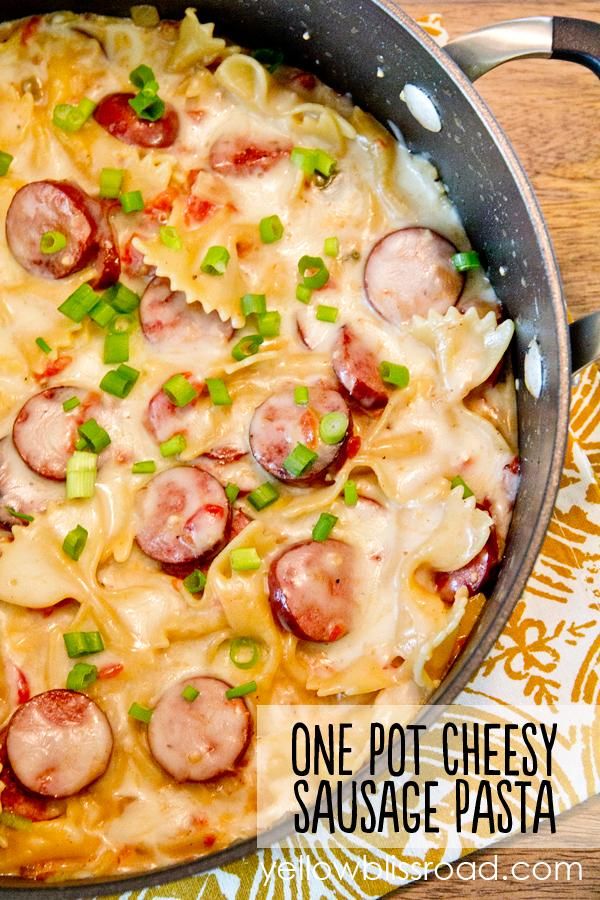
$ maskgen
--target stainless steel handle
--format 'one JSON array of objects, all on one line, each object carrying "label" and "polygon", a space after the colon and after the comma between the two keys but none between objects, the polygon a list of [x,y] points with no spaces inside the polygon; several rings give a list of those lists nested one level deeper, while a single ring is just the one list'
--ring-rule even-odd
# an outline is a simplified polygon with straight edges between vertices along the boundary
[{"label": "stainless steel handle", "polygon": [[[560,17],[532,17],[505,21],[459,37],[446,45],[445,50],[459,66],[470,80],[474,81],[497,66],[513,60],[533,57],[562,59],[579,63],[587,67],[600,77],[600,24],[590,21]],[[600,358],[600,311],[581,318],[570,327],[572,371],[576,372],[590,363]]]}]

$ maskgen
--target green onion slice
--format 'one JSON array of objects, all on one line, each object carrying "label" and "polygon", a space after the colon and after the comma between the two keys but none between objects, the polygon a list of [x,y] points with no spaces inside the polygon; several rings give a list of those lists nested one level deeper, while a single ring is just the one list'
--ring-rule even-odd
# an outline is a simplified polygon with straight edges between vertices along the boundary
[{"label": "green onion slice", "polygon": [[25,522],[29,523],[34,521],[34,517],[28,514],[20,512],[10,506],[4,506],[5,510],[9,513],[9,515]]},{"label": "green onion slice", "polygon": [[146,28],[156,27],[160,21],[160,16],[156,7],[151,5],[143,4],[132,6],[130,10],[131,17],[134,24],[139,27],[148,27]]},{"label": "green onion slice", "polygon": [[247,499],[254,508],[259,511],[270,505],[279,498],[279,493],[275,485],[269,482],[265,482],[257,488],[250,492]]},{"label": "green onion slice", "polygon": [[108,446],[111,442],[110,437],[104,428],[98,424],[96,420],[92,418],[86,421],[78,427],[78,432],[81,437],[85,439],[87,443],[94,453],[98,454]]},{"label": "green onion slice", "polygon": [[77,288],[58,308],[58,310],[73,321],[80,323],[85,317],[95,306],[99,298],[87,282]]},{"label": "green onion slice", "polygon": [[70,671],[67,678],[66,685],[67,689],[75,691],[82,691],[88,688],[97,680],[98,670],[96,666],[88,663],[77,663]]},{"label": "green onion slice", "polygon": [[140,303],[140,296],[135,292],[120,282],[118,282],[106,290],[102,295],[102,300],[108,303],[118,312],[123,314],[127,314],[131,313],[137,309]]},{"label": "green onion slice", "polygon": [[308,287],[304,284],[298,284],[296,287],[296,299],[303,303],[307,304],[310,302],[312,295],[312,289]]},{"label": "green onion slice", "polygon": [[87,542],[88,534],[87,530],[82,525],[78,525],[65,536],[62,547],[64,552],[74,561],[78,561]]},{"label": "green onion slice", "polygon": [[90,318],[101,327],[104,328],[109,326],[117,316],[117,311],[112,306],[101,299],[93,306],[89,313]]},{"label": "green onion slice", "polygon": [[183,374],[176,374],[167,380],[163,385],[162,389],[172,403],[179,407],[183,407],[194,401],[198,396],[198,391],[187,379]]},{"label": "green onion slice", "polygon": [[379,368],[381,377],[384,382],[400,388],[404,388],[408,386],[410,379],[410,374],[408,368],[403,365],[397,364],[387,361],[381,361]]},{"label": "green onion slice", "polygon": [[150,121],[158,121],[164,115],[165,109],[165,102],[154,93],[150,93],[145,90],[139,92],[136,96],[128,100],[128,104],[136,113],[139,118]]},{"label": "green onion slice", "polygon": [[261,314],[266,312],[266,296],[263,294],[247,294],[242,297],[240,302],[242,314],[247,317],[253,314]]},{"label": "green onion slice", "polygon": [[283,462],[283,466],[289,474],[295,477],[299,477],[307,472],[318,458],[318,454],[311,450],[302,443],[298,443],[292,452],[286,458]]},{"label": "green onion slice", "polygon": [[105,649],[103,639],[99,631],[87,632],[80,631],[63,634],[63,637],[68,657],[75,658],[82,656],[100,652]]},{"label": "green onion slice", "polygon": [[319,434],[324,443],[331,445],[339,443],[343,440],[347,432],[349,424],[349,419],[347,415],[340,411],[334,411],[327,414],[321,419],[319,427]]},{"label": "green onion slice", "polygon": [[232,640],[230,646],[230,658],[232,663],[239,669],[246,670],[254,667],[260,658],[260,650],[256,641],[249,637],[239,637]]},{"label": "green onion slice", "polygon": [[0,176],[4,176],[7,174],[14,157],[10,154],[4,151],[0,151]]},{"label": "green onion slice", "polygon": [[186,685],[181,694],[182,698],[188,702],[192,702],[197,699],[200,693],[193,685]]},{"label": "green onion slice", "polygon": [[249,357],[258,353],[260,345],[264,342],[264,338],[260,335],[254,334],[252,335],[246,335],[239,340],[232,349],[232,357],[237,361],[241,361]]},{"label": "green onion slice", "polygon": [[159,234],[161,242],[168,248],[174,250],[181,250],[183,246],[182,240],[175,227],[173,226],[164,225],[160,227]]},{"label": "green onion slice", "polygon": [[153,474],[156,470],[156,462],[153,460],[146,460],[144,461],[138,461],[132,465],[132,474]]},{"label": "green onion slice", "polygon": [[212,276],[220,276],[224,274],[230,259],[229,251],[223,246],[216,245],[209,248],[200,266],[202,272]]},{"label": "green onion slice", "polygon": [[153,714],[153,710],[143,706],[135,701],[130,707],[128,711],[129,716],[145,724],[149,723]]},{"label": "green onion slice", "polygon": [[134,191],[125,192],[120,194],[120,200],[123,211],[128,214],[136,212],[143,211],[144,205],[143,197],[140,190],[132,190]]},{"label": "green onion slice", "polygon": [[284,233],[284,227],[278,215],[272,215],[261,219],[259,226],[259,231],[262,243],[269,244],[279,241],[282,237]]},{"label": "green onion slice", "polygon": [[349,479],[344,486],[344,501],[346,505],[352,507],[357,505],[358,499],[358,495],[357,486],[355,482]]},{"label": "green onion slice", "polygon": [[110,333],[105,336],[104,345],[103,358],[104,364],[111,364],[125,362],[129,361],[129,335],[126,333]]},{"label": "green onion slice", "polygon": [[307,386],[302,385],[294,387],[294,400],[295,404],[300,405],[307,405],[309,402],[309,390]]},{"label": "green onion slice", "polygon": [[240,492],[239,486],[234,483],[228,483],[225,488],[225,493],[230,504],[233,504],[237,498]]},{"label": "green onion slice", "polygon": [[[313,290],[322,288],[329,281],[329,272],[322,258],[303,255],[298,263],[298,269],[302,277],[304,286]],[[307,275],[307,272],[313,273]]]},{"label": "green onion slice", "polygon": [[336,237],[330,237],[325,239],[324,244],[324,255],[335,258],[339,255],[339,239]]},{"label": "green onion slice", "polygon": [[187,445],[186,439],[184,435],[180,433],[174,435],[170,438],[159,444],[159,449],[161,454],[165,459],[179,454],[183,452]]},{"label": "green onion slice", "polygon": [[330,323],[335,323],[339,312],[338,308],[326,305],[318,305],[316,309],[316,316],[317,320]]},{"label": "green onion slice", "polygon": [[36,345],[46,354],[48,354],[53,350],[43,337],[38,337],[35,341]]},{"label": "green onion slice", "polygon": [[111,370],[103,377],[100,383],[100,388],[107,393],[123,399],[130,393],[140,375],[139,371],[122,363],[117,369]]},{"label": "green onion slice", "polygon": [[265,338],[273,338],[279,336],[281,325],[281,314],[277,311],[272,310],[257,315],[257,320],[259,335]]},{"label": "green onion slice", "polygon": [[69,104],[58,104],[53,111],[52,121],[55,126],[66,132],[75,132],[80,130],[90,117],[96,108],[96,103],[88,98],[84,97],[77,106]]},{"label": "green onion slice", "polygon": [[141,64],[131,71],[129,77],[132,84],[139,90],[144,90],[150,93],[158,91],[159,86],[152,69],[145,64]]},{"label": "green onion slice", "polygon": [[329,537],[337,521],[337,517],[329,513],[321,513],[312,531],[312,537],[314,541],[323,542]]},{"label": "green onion slice", "polygon": [[257,688],[256,681],[253,680],[244,684],[228,689],[225,693],[226,699],[234,699],[246,696],[251,693],[256,692]]},{"label": "green onion slice", "polygon": [[63,411],[68,412],[79,406],[81,402],[79,398],[74,396],[63,402]]},{"label": "green onion slice", "polygon": [[124,176],[124,170],[115,168],[102,168],[100,175],[100,188],[99,192],[101,198],[110,199],[116,199],[119,197]]},{"label": "green onion slice", "polygon": [[302,170],[307,175],[320,175],[326,178],[330,178],[335,174],[336,168],[336,160],[324,151],[320,149],[298,147],[294,147],[291,152],[290,158],[292,163]]},{"label": "green onion slice", "polygon": [[206,378],[205,381],[211,400],[214,405],[231,405],[232,401],[225,383],[222,379],[216,378]]},{"label": "green onion slice", "polygon": [[[66,472],[66,491],[67,499],[87,499],[92,497],[94,493],[97,470],[97,457],[95,453],[84,451],[76,450],[67,461]],[[87,447],[87,439],[82,439]]]},{"label": "green onion slice", "polygon": [[0,814],[0,824],[10,829],[22,831],[29,830],[32,826],[34,822],[30,819],[7,810],[3,810]]},{"label": "green onion slice", "polygon": [[40,251],[46,255],[51,255],[65,248],[67,244],[67,238],[64,233],[56,230],[52,230],[43,233],[40,240]]},{"label": "green onion slice", "polygon": [[451,479],[451,490],[457,487],[463,487],[463,500],[475,495],[473,491],[463,479],[461,476],[457,475]]},{"label": "green onion slice", "polygon": [[261,559],[254,547],[248,548],[238,548],[230,551],[230,563],[233,571],[251,571],[259,569],[261,564]]},{"label": "green onion slice", "polygon": [[125,333],[129,334],[133,331],[137,321],[133,315],[125,314],[118,314],[118,312],[109,324],[109,331],[116,334]]},{"label": "green onion slice", "polygon": [[185,578],[183,580],[183,585],[187,591],[193,594],[201,593],[205,588],[207,580],[205,573],[198,569],[196,569]]},{"label": "green onion slice", "polygon": [[479,268],[481,267],[481,262],[478,253],[472,250],[470,251],[455,253],[451,258],[452,263],[457,271],[461,272]]}]

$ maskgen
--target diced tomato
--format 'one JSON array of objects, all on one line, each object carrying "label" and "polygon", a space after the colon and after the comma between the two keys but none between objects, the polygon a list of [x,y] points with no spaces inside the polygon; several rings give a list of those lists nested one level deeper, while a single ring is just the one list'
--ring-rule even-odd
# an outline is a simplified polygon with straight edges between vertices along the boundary
[{"label": "diced tomato", "polygon": [[203,221],[215,211],[216,205],[210,201],[193,195],[190,195],[186,201],[185,220],[188,225],[194,222],[198,223]]},{"label": "diced tomato", "polygon": [[203,842],[204,846],[208,848],[212,847],[215,844],[216,840],[216,836],[211,834],[204,836]]},{"label": "diced tomato", "polygon": [[34,373],[35,379],[39,382],[43,382],[60,373],[72,362],[72,357],[66,355],[60,356],[55,360],[50,362],[42,373]]},{"label": "diced tomato", "polygon": [[360,436],[356,435],[352,435],[349,439],[347,445],[347,457],[350,459],[354,458],[358,453],[360,449],[361,445],[361,440]]},{"label": "diced tomato", "polygon": [[98,672],[98,678],[104,680],[113,678],[118,676],[123,671],[124,667],[121,663],[116,663],[110,664],[100,668]]},{"label": "diced tomato", "polygon": [[207,513],[216,517],[222,517],[225,513],[225,508],[221,506],[214,504],[207,504],[204,508]]},{"label": "diced tomato", "polygon": [[149,202],[145,207],[145,215],[155,220],[165,222],[172,211],[174,202],[179,193],[176,188],[170,187],[160,193]]},{"label": "diced tomato", "polygon": [[42,20],[40,15],[30,17],[23,27],[21,34],[21,44],[25,46],[38,30]]},{"label": "diced tomato", "polygon": [[17,677],[16,683],[17,691],[17,703],[20,704],[26,703],[31,697],[30,687],[26,676],[20,668],[16,667]]},{"label": "diced tomato", "polygon": [[317,79],[313,74],[304,71],[300,71],[292,76],[291,81],[292,85],[297,85],[303,89],[309,91],[314,90],[317,85]]}]

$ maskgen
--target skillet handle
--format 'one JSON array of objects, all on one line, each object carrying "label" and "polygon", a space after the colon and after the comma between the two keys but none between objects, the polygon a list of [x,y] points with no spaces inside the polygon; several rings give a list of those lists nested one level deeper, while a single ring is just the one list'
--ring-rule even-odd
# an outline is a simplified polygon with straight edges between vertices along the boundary
[{"label": "skillet handle", "polygon": [[[548,16],[508,20],[459,37],[447,44],[444,48],[472,82],[497,66],[513,60],[534,57],[568,60],[586,66],[600,78],[600,23],[573,18]],[[572,369],[574,373],[600,357],[600,311],[581,318],[570,326],[570,334]]]}]

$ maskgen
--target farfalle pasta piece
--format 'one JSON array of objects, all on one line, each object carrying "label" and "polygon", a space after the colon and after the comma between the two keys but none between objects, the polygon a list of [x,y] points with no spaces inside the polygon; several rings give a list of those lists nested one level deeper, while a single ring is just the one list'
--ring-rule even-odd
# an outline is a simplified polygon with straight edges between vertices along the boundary
[{"label": "farfalle pasta piece", "polygon": [[252,107],[262,110],[266,107],[269,90],[270,78],[266,70],[258,61],[247,55],[239,53],[231,55],[221,63],[215,73],[216,78],[220,84],[240,100]]},{"label": "farfalle pasta piece", "polygon": [[311,147],[315,140],[322,144],[329,150],[336,154],[344,154],[348,140],[353,140],[356,136],[356,130],[348,120],[332,109],[316,103],[303,103],[294,107],[288,114],[292,130],[297,137],[299,143],[305,143],[310,142]]},{"label": "farfalle pasta piece", "polygon": [[411,332],[435,351],[445,390],[451,399],[461,399],[490,376],[506,352],[514,331],[514,324],[510,319],[498,324],[492,311],[480,319],[474,307],[462,314],[453,306],[443,315],[431,311],[426,319],[415,316],[409,326]]},{"label": "farfalle pasta piece", "polygon": [[207,66],[223,56],[226,52],[226,42],[222,39],[213,37],[214,23],[200,23],[193,8],[187,8],[180,26],[178,39],[172,49],[167,61],[168,69],[175,72],[180,72],[196,64]]}]

